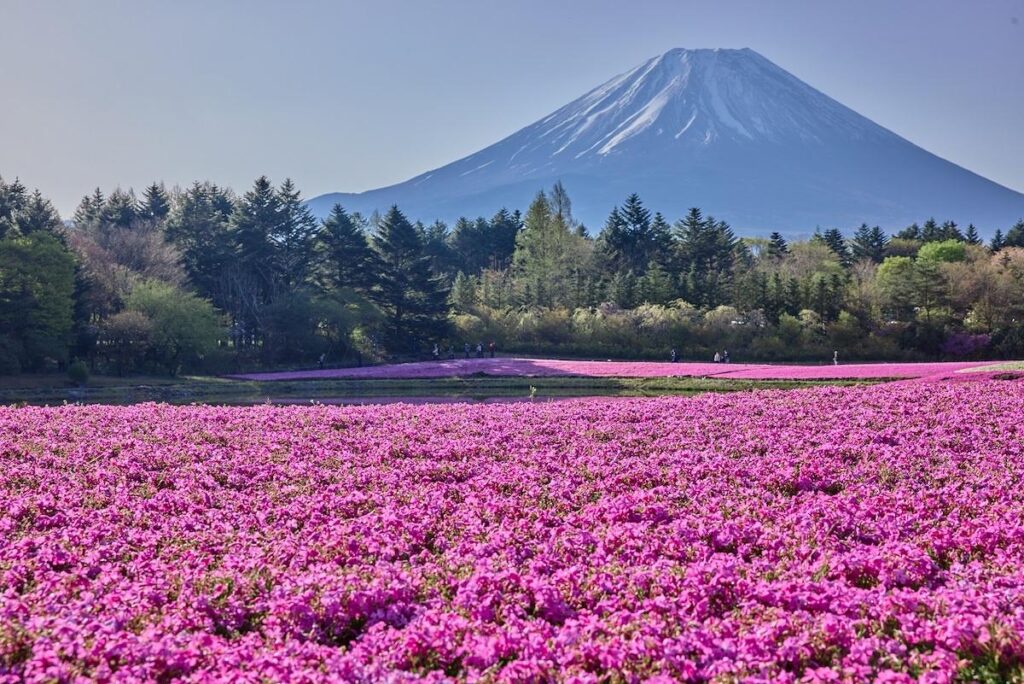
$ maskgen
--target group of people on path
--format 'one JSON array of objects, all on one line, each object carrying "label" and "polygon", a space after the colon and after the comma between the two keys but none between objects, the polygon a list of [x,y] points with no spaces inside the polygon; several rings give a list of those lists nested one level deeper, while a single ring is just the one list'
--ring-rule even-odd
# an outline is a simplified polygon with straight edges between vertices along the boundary
[{"label": "group of people on path", "polygon": [[[724,350],[720,353],[716,351],[713,358],[714,363],[730,363],[730,358],[728,350]],[[672,348],[670,354],[670,359],[672,363],[678,362],[679,358],[678,352],[676,348]],[[832,360],[833,365],[838,365],[838,351],[834,349]]]},{"label": "group of people on path", "polygon": [[[484,358],[485,352],[484,342],[478,342],[475,347],[475,352],[476,358]],[[435,361],[440,360],[442,351],[438,343],[434,343],[432,351],[432,357]],[[495,358],[495,354],[496,346],[494,341],[491,341],[487,344],[486,349],[491,358]],[[473,349],[467,341],[463,348],[465,359],[470,359]],[[447,359],[454,360],[456,356],[455,348],[452,344],[447,347]]]}]

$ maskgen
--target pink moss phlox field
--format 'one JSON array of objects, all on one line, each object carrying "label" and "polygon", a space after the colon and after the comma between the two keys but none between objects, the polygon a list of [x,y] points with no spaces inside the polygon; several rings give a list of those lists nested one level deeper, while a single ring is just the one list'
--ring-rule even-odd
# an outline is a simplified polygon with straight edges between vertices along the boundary
[{"label": "pink moss phlox field", "polygon": [[687,362],[683,363],[506,358],[473,358],[334,369],[258,373],[235,376],[241,379],[264,381],[343,378],[360,379],[424,379],[471,375],[481,373],[496,376],[534,376],[639,377],[700,376],[754,380],[807,380],[866,379],[947,377],[959,371],[986,365],[989,362],[951,362],[795,365]]},{"label": "pink moss phlox field", "polygon": [[400,681],[411,679],[516,682],[827,681],[1002,681],[1021,674],[1024,646],[1024,382],[920,383],[611,401],[597,399],[559,404],[224,408],[151,405],[0,409],[0,681]]}]

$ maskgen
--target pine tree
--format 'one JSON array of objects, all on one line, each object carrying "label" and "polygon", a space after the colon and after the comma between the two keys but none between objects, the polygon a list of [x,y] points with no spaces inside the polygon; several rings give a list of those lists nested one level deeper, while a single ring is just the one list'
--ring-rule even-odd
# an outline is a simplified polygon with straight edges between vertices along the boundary
[{"label": "pine tree", "polygon": [[1012,227],[1007,232],[1001,246],[1008,247],[1024,247],[1024,219],[1020,220]]},{"label": "pine tree", "polygon": [[429,256],[425,253],[422,236],[395,205],[381,219],[373,241],[381,266],[372,286],[371,296],[378,304],[387,321],[386,342],[390,349],[409,352],[425,349],[430,341],[444,336],[447,331],[448,291],[441,280],[433,275]]},{"label": "pine tree", "polygon": [[253,188],[244,194],[237,204],[231,220],[231,229],[238,268],[255,280],[260,300],[269,302],[277,288],[277,247],[275,239],[279,232],[282,221],[282,210],[279,196],[267,176],[261,176],[254,183]]},{"label": "pine tree", "polygon": [[144,193],[141,211],[141,215],[146,218],[160,222],[165,221],[170,213],[171,207],[169,199],[163,185],[155,182],[147,187]]},{"label": "pine tree", "polygon": [[563,223],[571,230],[575,228],[575,223],[572,213],[572,204],[567,191],[559,179],[552,187],[549,199],[553,215]]},{"label": "pine tree", "polygon": [[693,305],[711,309],[729,301],[735,259],[738,241],[727,223],[716,221],[711,215],[704,219],[699,208],[692,208],[684,219],[676,224],[677,246],[677,268],[683,279],[682,287],[684,298]]},{"label": "pine tree", "polygon": [[630,271],[642,275],[652,261],[665,261],[668,254],[670,236],[663,218],[656,223],[652,221],[651,212],[644,207],[638,195],[634,193],[628,197],[622,207],[613,209],[598,239],[604,253],[615,271]]},{"label": "pine tree", "polygon": [[305,283],[309,280],[316,258],[314,239],[319,230],[318,222],[301,198],[301,194],[291,179],[286,179],[277,192],[280,220],[269,234],[276,247],[276,276],[286,289],[292,289]]},{"label": "pine tree", "polygon": [[981,245],[982,241],[977,229],[972,222],[970,223],[965,234],[965,240],[968,244],[975,245]]},{"label": "pine tree", "polygon": [[673,285],[671,277],[657,261],[652,261],[637,284],[640,303],[664,305],[673,299]]},{"label": "pine tree", "polygon": [[103,206],[99,218],[103,230],[111,227],[122,228],[130,228],[140,215],[138,202],[132,190],[124,191],[117,187],[111,194]]},{"label": "pine tree", "polygon": [[91,195],[85,195],[77,207],[73,217],[73,221],[76,228],[83,230],[87,230],[96,226],[100,220],[106,200],[100,188],[97,187]]},{"label": "pine tree", "polygon": [[848,267],[851,263],[850,252],[848,248],[844,237],[839,229],[834,228],[826,230],[823,234],[816,233],[813,239],[817,240],[828,246],[831,251],[835,254],[840,264],[844,267]]},{"label": "pine tree", "polygon": [[897,239],[904,240],[922,240],[922,233],[921,229],[916,222],[898,232],[895,236]]},{"label": "pine tree", "polygon": [[767,249],[767,255],[771,260],[780,261],[788,255],[790,250],[787,242],[779,232],[772,232],[769,239],[769,243]]},{"label": "pine tree", "polygon": [[576,240],[565,223],[552,210],[546,194],[542,191],[537,195],[527,211],[522,230],[518,231],[513,259],[513,267],[524,296],[524,303],[539,306],[550,306],[563,300],[568,292],[573,265],[572,242]]},{"label": "pine tree", "polygon": [[999,251],[1005,247],[1005,239],[1001,229],[997,229],[994,234],[990,242],[990,249],[993,253]]},{"label": "pine tree", "polygon": [[8,184],[0,176],[0,239],[16,233],[20,215],[24,210],[28,201],[27,188],[17,179]]},{"label": "pine tree", "polygon": [[477,296],[477,281],[459,270],[453,282],[450,298],[452,306],[456,312],[463,313],[471,311],[478,301]]},{"label": "pine tree", "polygon": [[866,224],[862,224],[855,233],[850,245],[850,251],[854,261],[870,260],[875,263],[881,263],[885,257],[885,250],[889,240],[883,231],[878,225],[870,228]]},{"label": "pine tree", "polygon": [[63,224],[58,213],[50,201],[43,197],[39,190],[35,190],[28,199],[18,219],[18,228],[23,235],[30,235],[37,232],[47,232],[55,236],[63,242]]},{"label": "pine tree", "polygon": [[488,240],[490,247],[490,256],[487,268],[506,268],[510,265],[515,248],[517,235],[522,226],[522,222],[518,215],[518,211],[512,215],[503,207],[491,218],[489,227]]},{"label": "pine tree", "polygon": [[922,241],[927,242],[941,241],[943,239],[943,232],[937,223],[934,218],[929,218],[923,225],[921,229],[920,238]]},{"label": "pine tree", "polygon": [[449,280],[459,271],[459,257],[451,245],[451,233],[446,222],[436,219],[431,225],[425,226],[417,220],[416,228],[420,231],[424,241],[424,249],[430,260],[432,272]]},{"label": "pine tree", "polygon": [[351,288],[364,291],[370,287],[379,269],[375,253],[371,248],[365,232],[352,219],[340,204],[335,204],[327,218],[323,220],[319,235],[319,273],[321,285],[326,289],[334,289]]},{"label": "pine tree", "polygon": [[489,265],[491,254],[489,242],[490,225],[483,218],[473,221],[466,217],[459,217],[448,239],[448,243],[453,253],[456,269],[471,274],[478,274]]},{"label": "pine tree", "polygon": [[202,297],[212,299],[220,308],[225,306],[221,285],[222,277],[229,264],[233,262],[233,242],[229,227],[234,208],[231,195],[214,184],[196,182],[181,194],[168,220],[164,237],[177,247],[181,254],[182,263],[189,280]]}]

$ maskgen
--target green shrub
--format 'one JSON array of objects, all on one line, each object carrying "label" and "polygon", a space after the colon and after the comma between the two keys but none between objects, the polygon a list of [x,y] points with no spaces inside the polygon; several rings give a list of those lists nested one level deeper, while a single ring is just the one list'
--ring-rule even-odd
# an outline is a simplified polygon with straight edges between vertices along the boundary
[{"label": "green shrub", "polygon": [[89,379],[90,375],[88,367],[85,362],[79,360],[70,364],[67,371],[69,379],[78,386],[85,386]]}]

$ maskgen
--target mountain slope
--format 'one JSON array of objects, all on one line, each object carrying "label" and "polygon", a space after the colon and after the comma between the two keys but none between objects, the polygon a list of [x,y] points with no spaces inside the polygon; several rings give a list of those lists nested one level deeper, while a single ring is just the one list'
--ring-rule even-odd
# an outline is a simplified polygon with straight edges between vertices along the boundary
[{"label": "mountain slope", "polygon": [[752,50],[699,50],[673,49],[605,83],[548,116],[474,154],[399,184],[358,194],[328,194],[310,200],[312,211],[324,216],[336,201],[353,210],[368,212],[397,203],[408,215],[427,220],[491,214],[501,206],[524,208],[538,190],[562,179],[573,199],[575,212],[593,231],[599,228],[610,209],[631,192],[638,192],[647,205],[674,219],[694,205],[730,222],[743,235],[776,230],[798,235],[820,226],[853,226],[865,222],[893,229],[933,216],[974,223],[987,232],[1007,227],[1024,214],[1024,196],[925,151],[807,85]]}]

